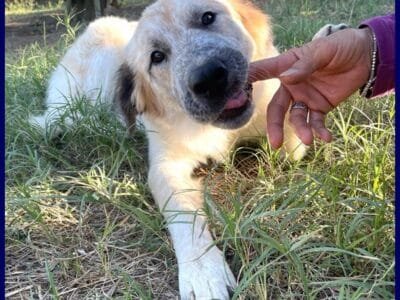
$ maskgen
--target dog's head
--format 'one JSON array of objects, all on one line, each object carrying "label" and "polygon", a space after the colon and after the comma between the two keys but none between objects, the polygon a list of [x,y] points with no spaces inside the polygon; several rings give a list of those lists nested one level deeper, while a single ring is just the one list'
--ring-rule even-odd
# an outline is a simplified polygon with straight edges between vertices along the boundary
[{"label": "dog's head", "polygon": [[[118,95],[123,106],[123,110],[128,117],[128,122],[132,122],[135,112],[153,115],[168,115],[169,119],[178,118],[184,113],[198,122],[212,124],[219,127],[230,129],[238,128],[246,124],[252,115],[253,107],[250,87],[247,83],[247,74],[248,62],[264,52],[264,49],[270,41],[266,16],[251,5],[234,0],[159,0],[144,11],[133,37],[126,49],[126,65],[122,66],[120,74],[120,91]],[[130,108],[132,101],[136,110]]]}]

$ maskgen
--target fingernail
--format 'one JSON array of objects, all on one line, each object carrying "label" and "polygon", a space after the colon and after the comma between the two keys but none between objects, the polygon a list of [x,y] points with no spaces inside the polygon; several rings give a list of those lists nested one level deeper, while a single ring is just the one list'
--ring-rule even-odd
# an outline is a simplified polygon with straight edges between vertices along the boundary
[{"label": "fingernail", "polygon": [[296,70],[294,69],[289,69],[279,75],[279,77],[291,76],[292,75],[296,73]]}]

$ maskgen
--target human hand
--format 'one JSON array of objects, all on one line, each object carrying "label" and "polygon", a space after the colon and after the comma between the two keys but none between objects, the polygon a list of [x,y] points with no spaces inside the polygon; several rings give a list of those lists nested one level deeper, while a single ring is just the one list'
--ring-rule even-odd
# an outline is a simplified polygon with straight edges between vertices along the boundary
[{"label": "human hand", "polygon": [[371,66],[371,34],[368,28],[361,29],[348,29],[342,30],[325,37],[318,38],[298,48],[294,48],[278,56],[251,63],[249,69],[249,83],[277,77],[281,82],[281,86],[275,94],[267,108],[267,133],[272,147],[276,149],[282,145],[283,139],[283,127],[285,115],[293,101],[302,102],[308,106],[309,111],[302,109],[294,109],[290,112],[289,121],[295,129],[296,133],[303,143],[307,145],[312,143],[314,136],[328,143],[333,138],[330,132],[325,126],[325,115],[366,83],[368,79]]}]

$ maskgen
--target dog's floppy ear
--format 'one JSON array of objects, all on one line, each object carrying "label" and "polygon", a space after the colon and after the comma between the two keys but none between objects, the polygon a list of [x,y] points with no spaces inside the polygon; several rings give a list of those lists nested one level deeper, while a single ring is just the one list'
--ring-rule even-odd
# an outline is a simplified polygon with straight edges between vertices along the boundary
[{"label": "dog's floppy ear", "polygon": [[142,74],[138,73],[135,76],[135,87],[133,91],[133,96],[135,99],[137,113],[141,113],[146,112],[147,114],[161,116],[161,105],[158,105],[157,100],[149,83]]},{"label": "dog's floppy ear", "polygon": [[137,104],[134,96],[135,82],[135,77],[133,72],[127,64],[122,64],[118,72],[116,96],[115,97],[116,106],[124,118],[127,126],[130,132],[134,131],[135,126],[136,116],[138,112],[137,108]]},{"label": "dog's floppy ear", "polygon": [[256,58],[260,58],[264,57],[269,46],[272,46],[273,42],[269,17],[265,14],[252,3],[250,1],[238,0],[230,0],[231,3],[236,12],[239,14],[241,21],[243,25],[253,39],[256,45]]},{"label": "dog's floppy ear", "polygon": [[122,64],[118,71],[117,86],[115,101],[120,112],[123,116],[130,132],[132,133],[135,127],[136,115],[145,112],[152,115],[161,115],[160,105],[157,105],[155,96],[150,86],[140,74],[135,74],[134,72],[128,64]]}]

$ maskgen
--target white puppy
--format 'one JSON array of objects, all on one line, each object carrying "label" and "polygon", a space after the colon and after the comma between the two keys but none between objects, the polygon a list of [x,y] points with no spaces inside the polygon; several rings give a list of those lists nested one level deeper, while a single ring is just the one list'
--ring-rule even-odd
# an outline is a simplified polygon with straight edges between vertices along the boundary
[{"label": "white puppy", "polygon": [[[272,43],[271,27],[267,16],[247,2],[238,0],[159,0],[145,10],[138,24],[113,17],[103,18],[93,22],[69,49],[50,79],[47,98],[47,110],[43,116],[34,117],[31,121],[45,127],[46,122],[56,124],[61,115],[70,124],[74,120],[65,115],[65,104],[83,95],[90,101],[106,101],[113,103],[129,127],[134,126],[137,115],[143,123],[149,140],[149,166],[148,183],[155,200],[166,218],[179,265],[179,286],[182,299],[189,299],[194,296],[198,299],[227,299],[237,283],[221,252],[213,243],[202,209],[203,201],[201,181],[192,175],[194,169],[209,158],[219,161],[224,160],[233,146],[239,139],[255,137],[264,135],[266,106],[279,86],[279,81],[273,80],[255,83],[253,89],[247,84],[247,68],[250,61],[279,54]],[[290,127],[286,127],[284,148],[293,158],[298,159],[304,155],[306,147],[301,144]]]}]

